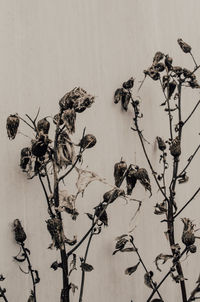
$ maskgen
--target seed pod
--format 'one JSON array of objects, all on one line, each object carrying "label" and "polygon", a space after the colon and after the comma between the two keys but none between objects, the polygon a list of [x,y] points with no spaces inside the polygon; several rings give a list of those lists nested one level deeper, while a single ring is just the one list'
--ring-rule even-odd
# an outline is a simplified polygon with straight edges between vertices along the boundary
[{"label": "seed pod", "polygon": [[[107,214],[105,210],[105,206],[102,204],[101,204],[93,209],[95,209],[95,216],[100,218],[98,219],[106,226],[108,225],[108,218]],[[100,214],[100,217],[99,216]]]},{"label": "seed pod", "polygon": [[61,117],[60,116],[59,118],[60,114],[56,114],[53,119],[54,124],[58,125],[57,124],[59,120],[59,125],[63,125],[64,122],[63,121]]},{"label": "seed pod", "polygon": [[181,148],[180,141],[179,137],[177,136],[172,142],[169,149],[170,149],[170,152],[172,156],[176,158],[180,156],[181,152]]},{"label": "seed pod", "polygon": [[94,146],[95,146],[95,145],[97,141],[95,136],[91,134],[88,134],[84,136],[81,140],[79,144],[79,147],[80,145],[82,149],[91,148]]},{"label": "seed pod", "polygon": [[166,148],[166,144],[165,143],[161,137],[157,137],[158,148],[162,151],[164,151]]},{"label": "seed pod", "polygon": [[37,157],[41,157],[45,155],[47,151],[48,147],[48,145],[50,141],[47,136],[47,135],[40,134],[40,135],[37,139],[37,140],[32,141],[32,146],[31,150],[33,155]]},{"label": "seed pod", "polygon": [[74,108],[70,109],[68,109],[63,112],[62,117],[63,120],[66,127],[70,134],[74,133],[75,131],[75,125],[76,117],[76,113]]},{"label": "seed pod", "polygon": [[167,55],[166,54],[165,60],[165,64],[168,70],[171,70],[172,66],[173,59]]},{"label": "seed pod", "polygon": [[177,41],[179,45],[185,54],[186,53],[190,53],[192,48],[191,47],[191,46],[186,43],[181,39],[179,38]]},{"label": "seed pod", "polygon": [[7,119],[6,127],[7,129],[7,133],[10,140],[13,140],[16,136],[19,125],[19,123],[20,121],[18,116],[16,115],[10,115]]},{"label": "seed pod", "polygon": [[164,54],[162,52],[158,51],[159,52],[156,52],[153,59],[153,63],[156,64],[164,58]]},{"label": "seed pod", "polygon": [[125,111],[129,110],[128,109],[128,106],[131,99],[131,93],[129,92],[125,92],[124,94],[123,92],[122,99],[122,106]]},{"label": "seed pod", "polygon": [[48,134],[50,126],[49,120],[48,122],[46,118],[42,118],[44,119],[39,120],[37,124],[37,128],[38,132],[42,132],[44,134]]},{"label": "seed pod", "polygon": [[151,190],[151,186],[150,181],[147,170],[143,168],[136,167],[136,177],[140,182],[142,185],[142,187],[143,185],[146,191],[147,189],[150,193],[151,194],[152,194]]},{"label": "seed pod", "polygon": [[123,88],[128,89],[129,89],[133,88],[134,84],[134,80],[132,76],[129,80],[123,83]]},{"label": "seed pod", "polygon": [[30,160],[31,152],[30,148],[26,147],[21,150],[20,166],[23,170],[26,170],[28,163],[29,165]]},{"label": "seed pod", "polygon": [[118,188],[121,184],[121,182],[123,178],[125,172],[127,168],[127,165],[125,161],[121,160],[120,162],[115,164],[114,167],[114,172],[115,184]]},{"label": "seed pod", "polygon": [[122,98],[124,91],[124,89],[123,88],[119,88],[115,91],[114,98],[114,103],[116,104],[120,102],[121,100],[122,102]]},{"label": "seed pod", "polygon": [[194,226],[190,219],[188,218],[183,218],[181,219],[184,224],[184,226],[182,236],[182,242],[188,247],[194,244],[195,243]]},{"label": "seed pod", "polygon": [[126,175],[127,191],[127,195],[131,195],[134,187],[135,187],[137,180],[137,176],[136,178],[137,172],[133,167],[132,165],[131,165],[128,170],[127,174]]},{"label": "seed pod", "polygon": [[62,231],[62,223],[60,219],[56,218],[51,218],[46,221],[47,225],[47,228],[51,236],[53,243],[53,244],[57,249],[62,248],[63,244]]},{"label": "seed pod", "polygon": [[26,239],[26,237],[27,239],[26,234],[23,228],[19,219],[15,219],[13,223],[13,228],[15,235],[15,239],[17,243],[23,243]]},{"label": "seed pod", "polygon": [[115,188],[107,192],[103,195],[103,201],[110,204],[111,203],[113,203],[117,198],[121,196],[125,196],[125,194],[124,190],[116,189]]},{"label": "seed pod", "polygon": [[190,248],[188,248],[191,253],[196,253],[197,249],[196,245],[193,244],[188,247]]},{"label": "seed pod", "polygon": [[169,82],[168,91],[168,98],[170,99],[176,88],[176,83],[174,79],[173,81]]}]

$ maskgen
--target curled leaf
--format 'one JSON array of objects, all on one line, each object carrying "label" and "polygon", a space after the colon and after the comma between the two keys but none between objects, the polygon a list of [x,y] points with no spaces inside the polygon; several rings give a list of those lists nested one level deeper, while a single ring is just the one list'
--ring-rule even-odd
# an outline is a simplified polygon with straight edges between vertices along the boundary
[{"label": "curled leaf", "polygon": [[130,267],[125,270],[125,273],[126,275],[130,275],[134,273],[137,269],[140,263],[140,261],[134,266]]},{"label": "curled leaf", "polygon": [[161,253],[156,257],[155,262],[156,267],[160,272],[161,270],[158,264],[159,261],[163,261],[162,264],[166,263],[167,260],[173,258],[173,256],[171,255],[166,255],[162,253]]},{"label": "curled leaf", "polygon": [[70,283],[70,289],[71,289],[74,296],[75,291],[78,290],[78,286],[74,285],[76,284]]}]

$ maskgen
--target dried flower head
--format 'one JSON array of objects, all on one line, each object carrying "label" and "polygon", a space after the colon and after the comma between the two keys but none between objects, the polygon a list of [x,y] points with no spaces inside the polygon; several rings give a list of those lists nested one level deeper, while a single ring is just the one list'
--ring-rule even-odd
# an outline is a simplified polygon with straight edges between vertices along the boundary
[{"label": "dried flower head", "polygon": [[126,175],[127,191],[127,195],[131,195],[134,187],[135,187],[137,180],[137,172],[133,167],[133,165],[131,165],[128,170]]},{"label": "dried flower head", "polygon": [[156,64],[164,58],[164,54],[162,52],[158,51],[157,51],[154,56],[153,61],[154,64]]},{"label": "dried flower head", "polygon": [[63,125],[63,123],[64,123],[60,114],[59,113],[57,114],[53,117],[53,121],[55,125],[56,124],[57,125],[59,121],[59,125]]},{"label": "dried flower head", "polygon": [[114,97],[114,103],[116,104],[120,102],[121,100],[122,102],[122,97],[125,92],[126,91],[122,88],[118,88],[115,92]]},{"label": "dried flower head", "polygon": [[62,223],[60,219],[56,218],[51,218],[46,221],[47,225],[47,228],[51,236],[53,242],[53,246],[54,246],[58,249],[62,249],[63,247],[63,240],[62,227]]},{"label": "dried flower head", "polygon": [[173,157],[177,158],[179,157],[181,153],[181,149],[180,140],[178,136],[172,141],[172,142],[169,149],[170,149],[170,152]]},{"label": "dried flower head", "polygon": [[26,234],[23,228],[19,219],[15,219],[13,223],[13,228],[15,236],[15,239],[17,243],[23,243],[26,239],[26,237],[27,239]]},{"label": "dried flower head", "polygon": [[192,48],[191,47],[190,45],[189,45],[181,39],[179,38],[177,41],[179,45],[185,54],[186,53],[190,53]]},{"label": "dried flower head", "polygon": [[59,167],[60,168],[66,167],[74,162],[75,154],[74,146],[67,132],[65,131],[63,131],[60,135],[58,139],[57,154],[57,164]]},{"label": "dried flower head", "polygon": [[76,113],[74,108],[70,109],[68,109],[63,112],[62,116],[62,120],[63,120],[66,127],[66,128],[70,134],[71,134],[75,132],[75,125],[76,117]]},{"label": "dried flower head", "polygon": [[121,159],[121,161],[115,164],[114,167],[114,172],[115,184],[118,188],[121,184],[122,179],[123,181],[124,174],[127,169],[127,165],[126,162]]},{"label": "dried flower head", "polygon": [[136,167],[136,172],[137,170],[136,177],[144,187],[146,191],[147,190],[148,190],[152,196],[151,187],[150,181],[147,170],[143,168]]},{"label": "dried flower head", "polygon": [[183,218],[181,219],[184,224],[184,226],[182,236],[182,242],[188,247],[194,244],[195,242],[194,228],[194,224],[192,222],[189,218]]},{"label": "dried flower head", "polygon": [[37,139],[32,141],[32,146],[31,151],[33,155],[37,157],[41,157],[45,155],[47,151],[49,143],[51,142],[46,134],[43,134],[41,132]]},{"label": "dried flower head", "polygon": [[123,83],[123,88],[125,89],[129,89],[133,88],[134,84],[134,80],[132,76],[129,80]]},{"label": "dried flower head", "polygon": [[157,138],[158,148],[162,151],[164,151],[166,149],[166,145],[163,139],[162,138],[157,136]]},{"label": "dried flower head", "polygon": [[97,141],[95,136],[91,134],[88,134],[84,136],[81,140],[79,144],[80,145],[82,149],[91,148],[94,146],[95,146],[95,145]]},{"label": "dried flower head", "polygon": [[21,150],[20,166],[24,172],[26,170],[28,165],[30,164],[31,158],[31,149],[28,147],[26,147]]},{"label": "dried flower head", "polygon": [[129,110],[128,109],[128,106],[130,102],[131,98],[131,93],[129,92],[125,92],[124,94],[123,92],[122,99],[122,106],[125,111]]},{"label": "dried flower head", "polygon": [[44,134],[48,134],[50,126],[50,125],[49,121],[45,118],[44,118],[40,120],[39,120],[37,124],[37,129],[38,133],[42,132]]},{"label": "dried flower head", "polygon": [[9,139],[13,140],[16,136],[19,125],[20,119],[19,121],[19,117],[15,114],[16,115],[11,115],[7,118],[6,129],[7,127],[7,132]]}]

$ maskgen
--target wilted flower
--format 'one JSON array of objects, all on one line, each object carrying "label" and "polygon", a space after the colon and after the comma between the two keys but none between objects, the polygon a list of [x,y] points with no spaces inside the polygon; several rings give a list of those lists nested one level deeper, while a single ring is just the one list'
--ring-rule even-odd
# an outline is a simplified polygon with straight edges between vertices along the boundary
[{"label": "wilted flower", "polygon": [[133,167],[133,165],[131,165],[128,170],[126,174],[127,191],[127,195],[131,195],[134,187],[135,187],[137,180],[137,176],[136,178],[137,172]]},{"label": "wilted flower", "polygon": [[153,63],[156,64],[164,58],[164,54],[162,52],[158,51],[159,52],[156,52],[153,59]]},{"label": "wilted flower", "polygon": [[180,76],[183,72],[183,71],[182,67],[178,66],[174,66],[173,68],[173,72],[178,76]]},{"label": "wilted flower", "polygon": [[62,223],[60,219],[56,218],[51,218],[46,221],[47,225],[47,228],[51,236],[53,243],[54,246],[58,249],[62,249],[63,247],[63,238]]},{"label": "wilted flower", "polygon": [[71,134],[75,132],[75,125],[76,117],[76,113],[74,108],[70,109],[70,108],[66,110],[65,110],[62,115],[62,120],[63,120],[66,127],[66,128],[70,134]]},{"label": "wilted flower", "polygon": [[165,70],[165,65],[161,62],[154,65],[154,70],[158,72],[161,72]]},{"label": "wilted flower", "polygon": [[57,154],[57,163],[60,168],[65,167],[73,163],[75,156],[75,152],[73,143],[71,141],[67,132],[63,131],[60,135],[58,139]]},{"label": "wilted flower", "polygon": [[134,82],[134,80],[132,76],[129,80],[123,83],[123,88],[128,89],[129,89],[133,88]]},{"label": "wilted flower", "polygon": [[190,53],[192,48],[191,47],[191,46],[186,43],[181,39],[179,38],[177,41],[179,45],[185,54],[186,53]]},{"label": "wilted flower", "polygon": [[121,100],[122,102],[122,97],[125,92],[126,91],[122,88],[118,88],[115,92],[114,97],[114,103],[116,104],[120,102]]},{"label": "wilted flower", "polygon": [[49,121],[45,118],[44,118],[40,120],[39,120],[37,124],[37,129],[38,133],[42,132],[44,134],[48,134],[50,126],[50,125]]},{"label": "wilted flower", "polygon": [[144,74],[149,76],[150,77],[154,80],[157,81],[160,77],[160,73],[156,70],[155,70],[153,66],[152,67],[148,68],[150,69],[144,70]]},{"label": "wilted flower", "polygon": [[169,149],[170,149],[170,152],[173,157],[177,158],[179,157],[181,153],[181,149],[180,140],[178,136],[172,141],[172,142]]},{"label": "wilted flower", "polygon": [[196,253],[197,249],[196,245],[193,244],[189,246],[188,249],[191,253]]},{"label": "wilted flower", "polygon": [[164,151],[166,149],[166,145],[164,141],[161,137],[157,137],[158,148],[162,151]]},{"label": "wilted flower", "polygon": [[125,196],[125,194],[124,190],[122,190],[114,188],[115,189],[112,189],[104,194],[103,197],[103,201],[107,203],[111,203],[115,201],[118,197],[123,196]]},{"label": "wilted flower", "polygon": [[37,157],[41,157],[44,156],[47,151],[48,147],[48,144],[51,142],[46,134],[43,134],[41,132],[37,139],[32,141],[32,146],[31,150],[33,155]]},{"label": "wilted flower", "polygon": [[99,217],[99,219],[106,227],[108,224],[108,218],[105,208],[106,207],[102,204],[101,204],[94,208],[95,210],[95,216],[98,217]]},{"label": "wilted flower", "polygon": [[27,239],[26,234],[23,228],[19,219],[15,219],[13,223],[13,228],[15,235],[15,239],[17,243],[23,243],[26,239],[26,237]]},{"label": "wilted flower", "polygon": [[127,165],[125,161],[121,160],[121,161],[115,164],[114,167],[114,172],[115,184],[118,188],[121,184],[121,182],[123,178],[124,174],[127,169]]},{"label": "wilted flower", "polygon": [[151,187],[150,181],[147,170],[143,168],[136,167],[136,172],[137,170],[136,177],[144,187],[146,191],[147,190],[148,190],[152,196]]},{"label": "wilted flower", "polygon": [[129,110],[128,109],[128,106],[130,102],[131,98],[131,93],[129,92],[127,92],[123,94],[122,97],[122,106],[125,111]]},{"label": "wilted flower", "polygon": [[94,101],[94,96],[92,96],[89,94],[83,89],[79,87],[75,87],[74,89],[64,95],[62,99],[59,102],[60,107],[62,111],[74,108],[76,112],[80,113],[91,106]]},{"label": "wilted flower", "polygon": [[82,149],[91,148],[95,145],[97,141],[95,136],[91,134],[88,134],[84,136],[81,140],[79,144],[80,145]]},{"label": "wilted flower", "polygon": [[14,139],[17,133],[18,127],[19,127],[19,123],[20,121],[18,116],[16,115],[10,115],[7,119],[7,125],[6,123],[7,132],[9,139]]},{"label": "wilted flower", "polygon": [[181,219],[184,224],[184,226],[182,236],[182,242],[188,247],[194,244],[195,240],[194,229],[194,225],[190,219],[188,218],[183,218]]},{"label": "wilted flower", "polygon": [[27,166],[30,162],[31,151],[29,147],[26,147],[21,150],[20,166],[24,171],[26,170]]}]

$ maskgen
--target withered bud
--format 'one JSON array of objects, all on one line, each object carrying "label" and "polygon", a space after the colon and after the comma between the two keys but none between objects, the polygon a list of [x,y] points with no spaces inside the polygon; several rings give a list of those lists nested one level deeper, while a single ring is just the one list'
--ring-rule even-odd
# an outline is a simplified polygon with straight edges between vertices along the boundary
[{"label": "withered bud", "polygon": [[166,54],[165,60],[165,64],[168,70],[171,70],[172,69],[172,65],[173,59],[167,55]]},{"label": "withered bud", "polygon": [[79,144],[79,147],[80,145],[82,149],[90,148],[94,147],[97,141],[95,136],[91,134],[88,134],[84,136],[81,140]]},{"label": "withered bud", "polygon": [[157,137],[158,148],[162,151],[164,151],[166,149],[166,145],[164,141],[161,137]]},{"label": "withered bud", "polygon": [[129,89],[133,88],[134,84],[134,80],[132,76],[129,80],[123,83],[123,88],[128,89]]},{"label": "withered bud", "polygon": [[126,175],[127,191],[127,195],[131,195],[134,187],[135,187],[137,180],[137,172],[133,167],[132,165],[131,165],[128,170]]},{"label": "withered bud", "polygon": [[114,103],[116,104],[120,102],[121,100],[122,102],[122,97],[125,92],[123,88],[119,88],[115,91],[114,98]]},{"label": "withered bud", "polygon": [[179,38],[177,41],[179,45],[185,54],[186,53],[190,53],[192,48],[191,47],[190,45],[189,45],[181,39]]},{"label": "withered bud", "polygon": [[131,93],[129,92],[125,92],[127,93],[123,93],[122,98],[122,106],[125,111],[129,110],[128,109],[128,106],[131,99]]},{"label": "withered bud", "polygon": [[20,166],[23,170],[26,170],[28,164],[30,160],[31,152],[30,148],[28,147],[26,147],[21,150]]},{"label": "withered bud", "polygon": [[159,52],[156,52],[153,59],[153,63],[156,64],[164,58],[164,54],[162,52],[158,51]]},{"label": "withered bud", "polygon": [[152,196],[151,187],[150,181],[147,170],[143,168],[138,168],[140,167],[136,166],[136,170],[137,172],[135,176],[136,176],[136,177],[140,182],[145,189],[146,190],[148,190]]},{"label": "withered bud", "polygon": [[158,72],[153,68],[155,67],[151,67],[147,70],[144,70],[145,75],[148,75],[152,79],[156,81],[160,78],[160,76],[159,72]]},{"label": "withered bud", "polygon": [[176,73],[177,76],[180,76],[183,72],[183,71],[182,67],[178,66],[174,66],[173,68],[173,72]]},{"label": "withered bud", "polygon": [[114,172],[115,184],[118,188],[121,184],[121,182],[123,178],[125,172],[127,168],[127,165],[125,161],[121,160],[121,161],[115,164],[114,167]]},{"label": "withered bud", "polygon": [[44,134],[48,134],[50,126],[50,125],[49,121],[45,118],[44,118],[40,120],[39,120],[37,124],[37,128],[38,132],[42,132]]},{"label": "withered bud", "polygon": [[62,120],[63,120],[66,127],[70,134],[74,133],[75,131],[75,125],[76,117],[76,113],[74,108],[70,109],[68,109],[63,112],[62,116]]},{"label": "withered bud", "polygon": [[190,77],[191,77],[192,71],[188,70],[190,69],[183,68],[183,74],[185,78]]},{"label": "withered bud", "polygon": [[17,243],[23,243],[26,239],[27,237],[25,232],[23,228],[19,219],[15,219],[13,223],[13,228],[15,236],[15,239]]},{"label": "withered bud", "polygon": [[63,246],[62,229],[62,223],[60,219],[56,218],[51,218],[46,221],[47,224],[47,228],[51,236],[54,246],[58,249],[62,247]]},{"label": "withered bud", "polygon": [[31,150],[33,155],[37,157],[41,157],[45,155],[47,151],[48,147],[48,145],[51,141],[49,139],[47,135],[40,134],[38,138],[37,139],[32,141],[32,146]]},{"label": "withered bud", "polygon": [[101,204],[94,208],[95,210],[95,216],[98,217],[99,217],[99,219],[106,227],[108,224],[108,218],[107,213],[105,209],[105,206],[102,204]]},{"label": "withered bud", "polygon": [[57,124],[59,120],[59,125],[63,125],[64,122],[63,121],[61,117],[60,118],[60,114],[56,114],[53,119],[54,124],[58,125]]},{"label": "withered bud", "polygon": [[7,129],[7,133],[10,140],[13,140],[16,136],[19,125],[19,123],[20,121],[18,116],[16,115],[10,115],[7,119],[6,127]]},{"label": "withered bud", "polygon": [[172,156],[176,158],[180,156],[181,152],[181,148],[180,141],[179,137],[177,136],[172,142],[169,149],[170,149],[170,152]]},{"label": "withered bud", "polygon": [[117,198],[121,196],[125,196],[125,194],[124,190],[118,189],[114,189],[116,188],[112,189],[104,194],[103,197],[103,201],[110,204],[111,203],[113,203]]}]

